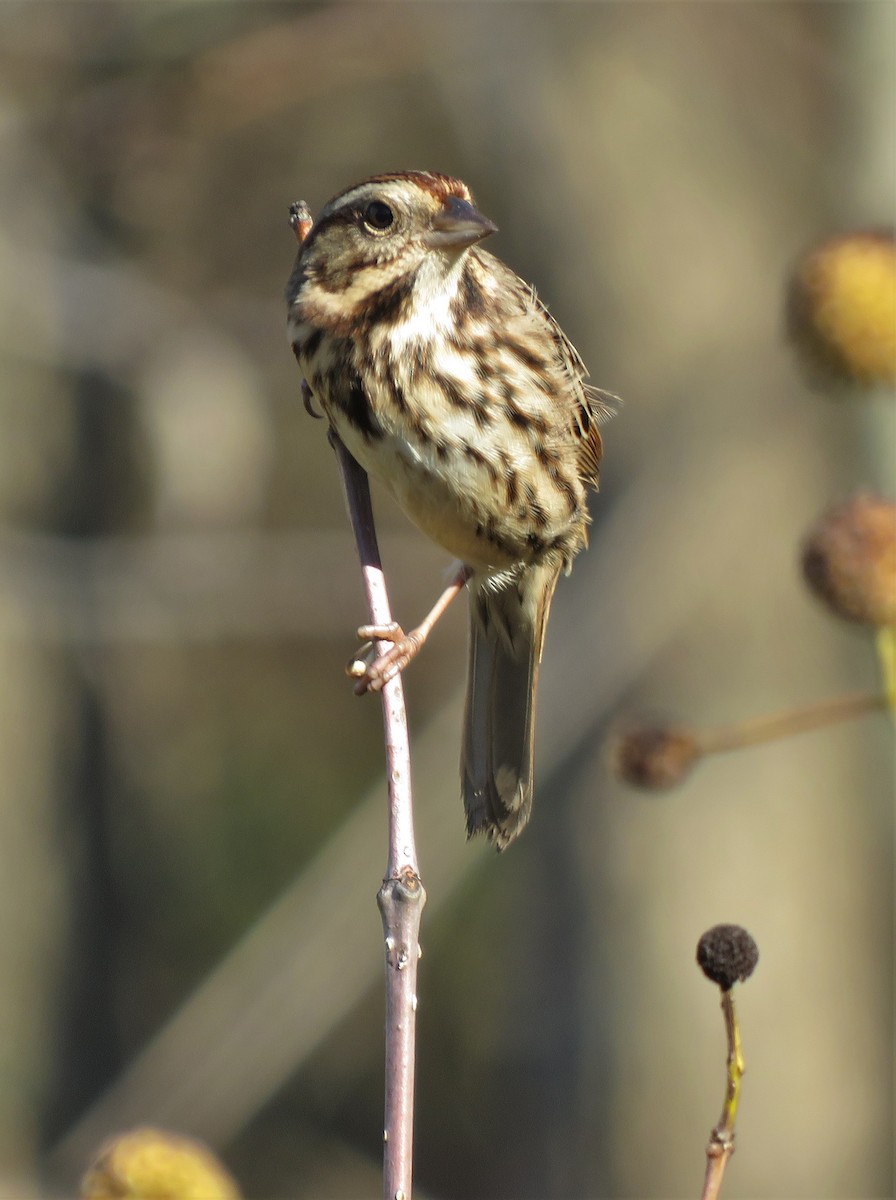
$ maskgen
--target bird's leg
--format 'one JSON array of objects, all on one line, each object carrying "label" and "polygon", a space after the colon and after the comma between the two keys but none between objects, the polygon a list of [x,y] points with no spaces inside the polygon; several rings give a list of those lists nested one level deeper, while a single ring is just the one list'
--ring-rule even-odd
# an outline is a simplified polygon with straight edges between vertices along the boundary
[{"label": "bird's leg", "polygon": [[[347,673],[356,680],[355,693],[361,695],[368,691],[378,691],[391,679],[405,668],[419,652],[435,624],[464,587],[472,572],[466,567],[461,565],[432,608],[418,626],[406,634],[395,621],[389,625],[365,625],[358,628],[358,638],[364,643],[347,668]],[[391,643],[390,649],[378,656],[376,644],[379,640]]]}]

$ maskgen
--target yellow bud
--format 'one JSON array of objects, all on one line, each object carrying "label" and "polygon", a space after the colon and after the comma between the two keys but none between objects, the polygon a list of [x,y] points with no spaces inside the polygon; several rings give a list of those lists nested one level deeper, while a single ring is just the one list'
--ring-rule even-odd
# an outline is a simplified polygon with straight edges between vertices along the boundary
[{"label": "yellow bud", "polygon": [[790,283],[788,301],[788,328],[792,339],[812,372],[864,385],[896,382],[896,240],[891,232],[855,232],[834,237],[817,245],[799,261]]},{"label": "yellow bud", "polygon": [[81,1188],[82,1200],[239,1200],[240,1194],[234,1182],[215,1157],[204,1145],[189,1138],[147,1127],[115,1136],[101,1148],[95,1161],[84,1176]]}]

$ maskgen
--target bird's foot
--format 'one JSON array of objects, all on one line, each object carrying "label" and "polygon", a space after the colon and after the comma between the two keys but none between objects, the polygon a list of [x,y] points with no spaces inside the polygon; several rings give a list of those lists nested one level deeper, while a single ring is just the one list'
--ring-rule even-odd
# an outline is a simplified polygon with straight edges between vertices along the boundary
[{"label": "bird's foot", "polygon": [[[347,674],[356,681],[354,689],[356,694],[361,695],[369,691],[378,692],[390,680],[403,671],[423,646],[428,630],[421,627],[406,634],[398,623],[393,622],[383,625],[364,625],[358,628],[357,635],[362,644],[346,669]],[[378,653],[377,642],[389,642],[392,646],[384,653]]]}]

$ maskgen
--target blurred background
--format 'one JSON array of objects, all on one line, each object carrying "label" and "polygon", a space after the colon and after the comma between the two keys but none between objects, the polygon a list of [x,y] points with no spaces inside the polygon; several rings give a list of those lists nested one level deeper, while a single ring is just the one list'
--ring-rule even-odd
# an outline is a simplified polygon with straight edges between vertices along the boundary
[{"label": "blurred background", "polygon": [[[326,430],[303,411],[281,294],[296,251],[286,211],[300,197],[316,211],[333,193],[375,171],[418,166],[460,175],[502,232],[488,246],[537,286],[601,385],[625,398],[611,425],[590,550],[558,591],[543,664],[535,818],[507,855],[465,843],[457,777],[467,617],[459,603],[408,674],[422,871],[428,894],[419,983],[418,1194],[440,1200],[696,1196],[723,1092],[725,1043],[717,996],[693,964],[699,934],[720,920],[745,924],[760,945],[761,963],[739,999],[748,1069],[728,1197],[825,1199],[893,1196],[893,732],[882,715],[706,762],[679,790],[651,797],[612,781],[605,764],[605,732],[618,714],[648,708],[698,723],[726,722],[878,684],[870,638],[825,614],[800,583],[797,546],[819,511],[861,483],[893,493],[893,412],[886,396],[836,401],[809,391],[782,333],[783,285],[796,254],[831,230],[891,222],[896,200],[896,9],[889,3],[302,4],[7,1],[0,12],[0,1195],[69,1194],[107,1134],[147,1121],[201,1136],[219,1151],[249,1197],[378,1196],[382,1116],[382,943],[375,897],[386,860],[379,704],[354,698],[342,671],[364,613],[359,576]],[[396,616],[413,623],[441,587],[446,560],[381,499],[379,523]]]}]

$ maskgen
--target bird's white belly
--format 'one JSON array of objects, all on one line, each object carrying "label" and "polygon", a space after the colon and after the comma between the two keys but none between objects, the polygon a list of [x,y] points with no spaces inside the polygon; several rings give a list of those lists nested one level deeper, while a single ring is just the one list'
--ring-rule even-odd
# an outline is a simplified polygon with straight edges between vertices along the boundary
[{"label": "bird's white belly", "polygon": [[362,467],[385,486],[408,517],[418,528],[449,553],[470,566],[492,570],[509,567],[520,558],[503,550],[483,534],[482,506],[477,499],[492,484],[485,470],[459,453],[451,454],[450,466],[439,458],[434,449],[412,444],[402,436],[386,431],[378,438],[368,439],[338,413],[333,413],[331,418],[343,442]]}]

